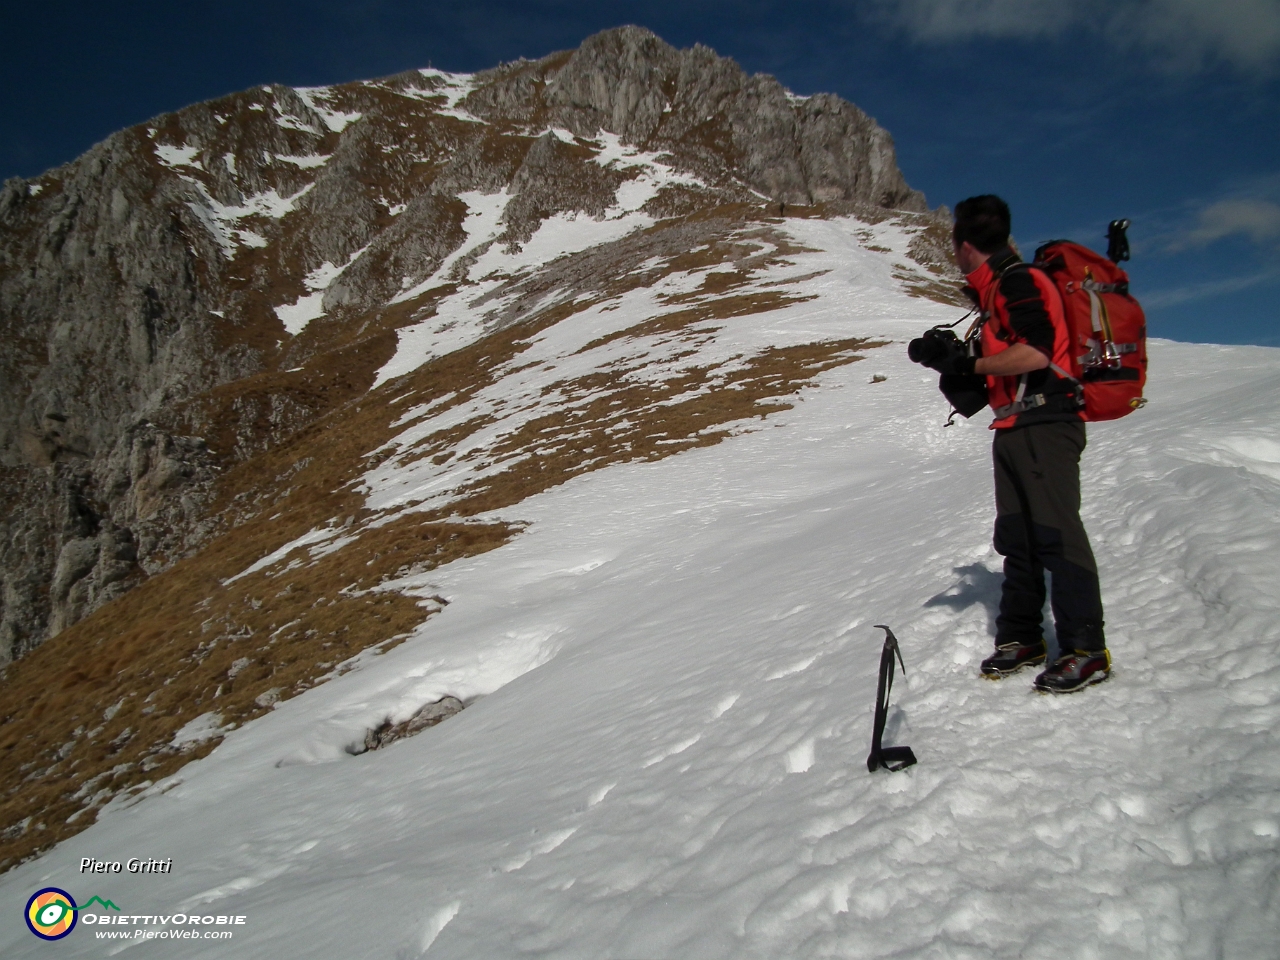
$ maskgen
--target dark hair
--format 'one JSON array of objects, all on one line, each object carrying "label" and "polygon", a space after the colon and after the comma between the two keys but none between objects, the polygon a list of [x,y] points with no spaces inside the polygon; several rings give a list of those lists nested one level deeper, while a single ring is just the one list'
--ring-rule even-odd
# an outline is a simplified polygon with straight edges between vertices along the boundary
[{"label": "dark hair", "polygon": [[957,246],[967,241],[979,251],[985,254],[994,253],[1008,245],[1011,229],[1011,216],[1008,204],[996,195],[981,195],[965,199],[956,205],[953,241]]}]

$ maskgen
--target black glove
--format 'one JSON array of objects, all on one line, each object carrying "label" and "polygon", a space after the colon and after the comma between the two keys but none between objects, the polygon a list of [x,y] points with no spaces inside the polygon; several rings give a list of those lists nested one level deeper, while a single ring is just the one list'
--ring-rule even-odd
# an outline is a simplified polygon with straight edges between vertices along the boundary
[{"label": "black glove", "polygon": [[971,376],[975,374],[976,358],[969,356],[965,353],[949,354],[929,365],[934,370],[945,376]]},{"label": "black glove", "polygon": [[908,356],[914,362],[919,363],[944,375],[973,375],[976,358],[969,356],[966,345],[950,330],[929,329],[923,337],[912,340],[908,347]]}]

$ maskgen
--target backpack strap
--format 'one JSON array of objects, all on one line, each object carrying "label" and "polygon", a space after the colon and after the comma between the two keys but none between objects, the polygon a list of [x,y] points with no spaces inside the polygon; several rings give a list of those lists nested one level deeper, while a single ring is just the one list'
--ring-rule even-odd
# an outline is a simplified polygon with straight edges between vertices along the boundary
[{"label": "backpack strap", "polygon": [[1044,393],[1026,395],[1027,374],[1022,374],[1019,378],[1019,384],[1013,402],[992,409],[997,420],[1045,405],[1049,401]]},{"label": "backpack strap", "polygon": [[[1005,276],[1011,272],[1019,269],[1032,270],[1038,270],[1048,278],[1050,273],[1040,264],[1019,260],[1008,264],[995,276],[982,305],[981,309],[983,316],[979,319],[985,319],[994,315],[995,299],[1000,290],[1000,285]],[[1002,331],[997,333],[1000,339],[1008,341],[1008,338],[1000,334],[1007,328],[1002,328]]]},{"label": "backpack strap", "polygon": [[[1027,374],[1022,374],[1019,378],[1019,385],[1013,402],[992,409],[997,420],[1045,405],[1050,402],[1050,397],[1043,392],[1030,395],[1026,395]],[[1068,372],[1052,362],[1048,365],[1061,379],[1070,383],[1078,390],[1080,382]]]}]

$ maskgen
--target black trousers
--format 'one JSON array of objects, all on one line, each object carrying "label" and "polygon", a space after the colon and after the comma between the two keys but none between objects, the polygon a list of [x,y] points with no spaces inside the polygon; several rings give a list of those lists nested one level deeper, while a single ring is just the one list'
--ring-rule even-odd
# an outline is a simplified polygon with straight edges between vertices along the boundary
[{"label": "black trousers", "polygon": [[1083,421],[1042,423],[996,431],[993,448],[997,516],[993,546],[1004,558],[1004,577],[995,643],[1036,642],[1042,637],[1042,612],[1045,599],[1044,570],[1051,574],[1051,605],[1060,651],[1099,651],[1104,648],[1103,613],[1097,568],[1080,515],[1079,462],[1087,441]]}]

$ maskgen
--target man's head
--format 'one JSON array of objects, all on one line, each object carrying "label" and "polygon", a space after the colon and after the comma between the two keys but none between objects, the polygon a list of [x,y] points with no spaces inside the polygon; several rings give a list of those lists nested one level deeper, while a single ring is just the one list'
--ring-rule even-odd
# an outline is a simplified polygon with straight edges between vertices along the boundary
[{"label": "man's head", "polygon": [[991,255],[1008,245],[1011,229],[1011,218],[1008,205],[996,195],[980,195],[963,200],[955,207],[955,220],[953,230],[953,243],[961,269],[969,274]]}]

